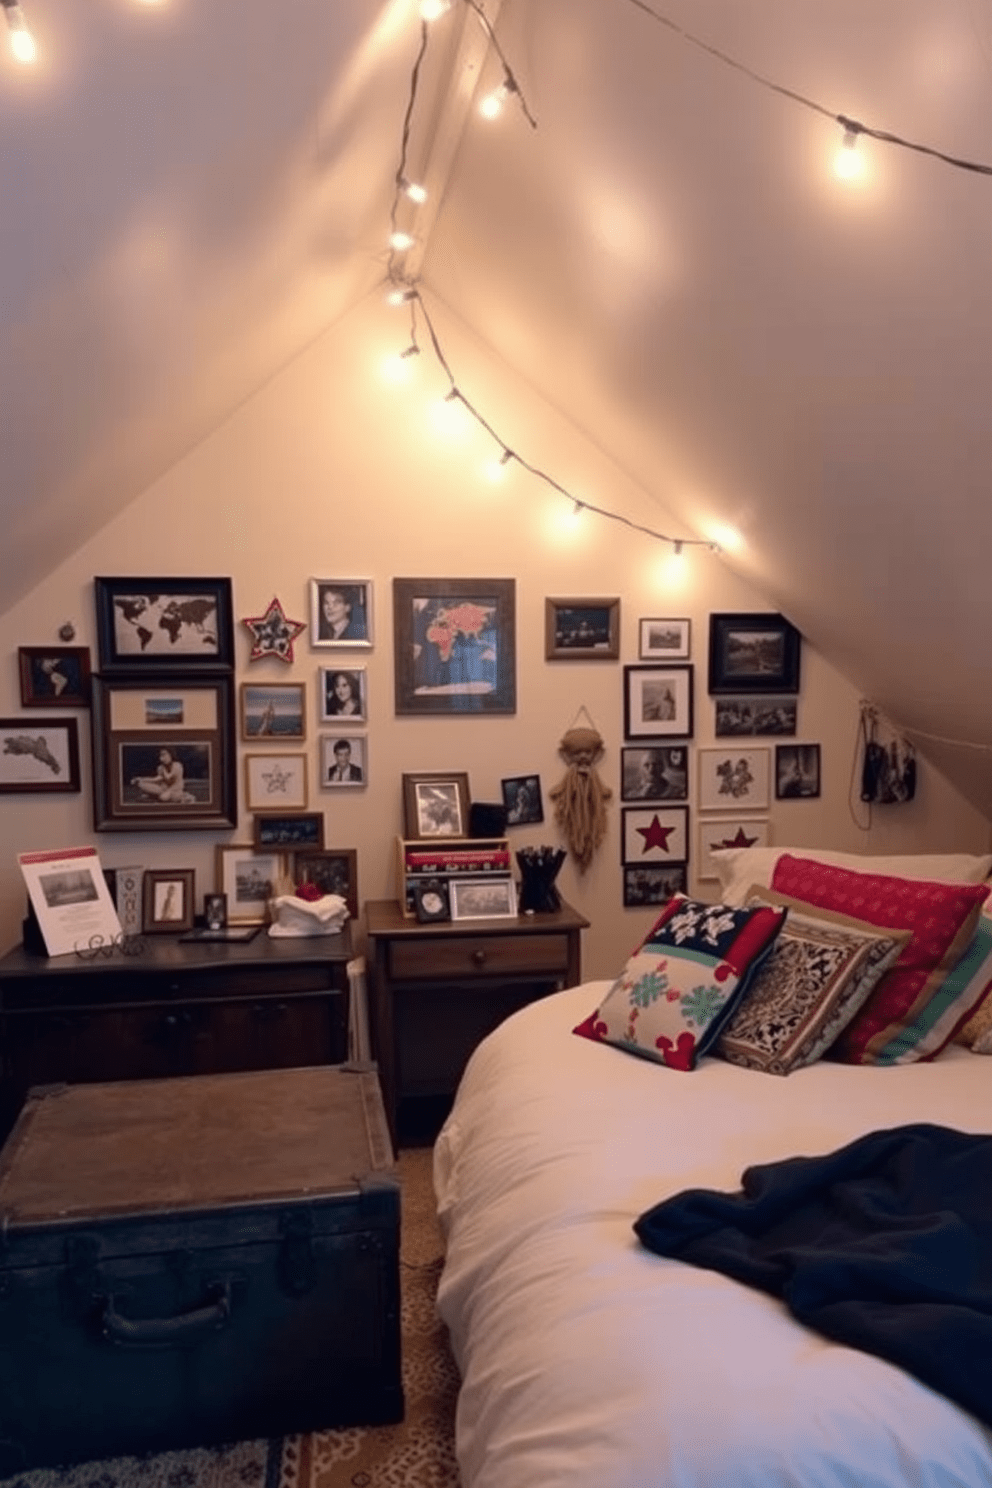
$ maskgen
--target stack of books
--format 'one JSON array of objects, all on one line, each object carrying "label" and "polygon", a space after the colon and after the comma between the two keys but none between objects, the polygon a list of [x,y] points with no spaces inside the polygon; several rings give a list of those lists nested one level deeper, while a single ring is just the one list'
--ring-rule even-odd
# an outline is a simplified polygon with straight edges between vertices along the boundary
[{"label": "stack of books", "polygon": [[417,882],[428,878],[450,883],[450,879],[465,876],[484,876],[499,880],[512,880],[511,856],[507,839],[473,839],[405,840],[400,837],[397,841],[398,897],[404,916],[415,917],[416,889]]}]

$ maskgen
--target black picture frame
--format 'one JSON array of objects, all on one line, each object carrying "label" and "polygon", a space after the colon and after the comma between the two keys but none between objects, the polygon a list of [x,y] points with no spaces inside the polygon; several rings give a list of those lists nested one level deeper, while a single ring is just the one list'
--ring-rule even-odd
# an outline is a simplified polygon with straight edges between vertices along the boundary
[{"label": "black picture frame", "polygon": [[801,800],[818,798],[821,793],[821,747],[819,743],[793,743],[775,746],[775,799],[780,800]]},{"label": "black picture frame", "polygon": [[324,849],[324,816],[322,812],[293,812],[261,811],[254,814],[254,845],[258,850],[319,851]]},{"label": "black picture frame", "polygon": [[229,577],[98,577],[94,578],[99,669],[104,676],[121,675],[132,672],[209,673],[229,672],[234,664],[233,586]]},{"label": "black picture frame", "polygon": [[714,705],[714,734],[716,738],[773,736],[793,736],[797,734],[798,697],[773,694],[744,695],[724,694],[716,697]]},{"label": "black picture frame", "polygon": [[56,645],[51,647],[33,646],[18,647],[18,652],[21,704],[24,708],[89,707],[91,691],[91,665],[89,648]]},{"label": "black picture frame", "polygon": [[394,624],[395,712],[398,716],[415,715],[469,716],[516,713],[515,608],[515,579],[393,578]]},{"label": "black picture frame", "polygon": [[543,823],[544,814],[540,778],[537,774],[521,775],[501,779],[501,791],[506,814],[505,825],[509,827],[513,826]]},{"label": "black picture frame", "polygon": [[692,737],[694,728],[694,666],[690,664],[637,664],[624,666],[624,733],[627,740],[659,740]]},{"label": "black picture frame", "polygon": [[74,716],[52,718],[18,717],[0,719],[0,793],[46,794],[51,793],[79,793],[81,789],[78,721]]},{"label": "black picture frame", "polygon": [[170,676],[159,671],[148,674],[93,676],[92,720],[93,744],[92,754],[94,828],[99,831],[226,830],[237,826],[237,787],[234,763],[234,689],[232,676]]},{"label": "black picture frame", "polygon": [[416,881],[413,890],[415,916],[419,923],[447,922],[451,917],[450,901],[447,882],[440,878],[431,877]]},{"label": "black picture frame", "polygon": [[663,905],[677,893],[687,893],[687,863],[681,862],[672,864],[624,865],[623,870],[623,904],[625,908]]},{"label": "black picture frame", "polygon": [[734,612],[710,614],[708,691],[711,695],[739,693],[798,693],[800,687],[801,633],[778,612]]},{"label": "black picture frame", "polygon": [[620,651],[620,597],[600,598],[549,598],[545,599],[545,659],[549,661],[560,660],[618,660]]},{"label": "black picture frame", "polygon": [[621,800],[625,802],[648,801],[687,801],[689,793],[689,749],[686,744],[666,745],[649,745],[640,746],[622,746],[621,751]]}]

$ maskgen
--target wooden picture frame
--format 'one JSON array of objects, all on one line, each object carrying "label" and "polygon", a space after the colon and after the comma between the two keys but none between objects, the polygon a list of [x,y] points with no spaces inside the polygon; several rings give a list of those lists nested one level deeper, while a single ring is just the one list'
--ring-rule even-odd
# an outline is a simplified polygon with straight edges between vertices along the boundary
[{"label": "wooden picture frame", "polygon": [[643,617],[638,621],[638,658],[645,661],[667,661],[688,660],[690,656],[691,620],[686,618]]},{"label": "wooden picture frame", "polygon": [[181,933],[193,929],[195,913],[195,869],[145,869],[142,880],[143,910],[143,933]]},{"label": "wooden picture frame", "polygon": [[620,597],[605,598],[545,598],[545,660],[618,660],[620,651]]},{"label": "wooden picture frame", "polygon": [[344,726],[368,723],[368,698],[367,669],[363,666],[322,667],[318,668],[318,710],[320,723]]},{"label": "wooden picture frame", "polygon": [[226,830],[237,824],[237,790],[234,763],[234,713],[233,680],[229,675],[180,677],[155,673],[93,678],[93,757],[94,823],[97,830]]},{"label": "wooden picture frame", "polygon": [[798,693],[800,686],[801,637],[799,631],[778,612],[735,612],[710,614],[708,687],[710,694],[745,693]]},{"label": "wooden picture frame", "polygon": [[625,865],[636,865],[666,863],[686,863],[689,857],[688,846],[689,813],[687,806],[652,806],[643,808],[622,807],[621,862]]},{"label": "wooden picture frame", "polygon": [[369,777],[368,744],[366,735],[342,731],[320,737],[320,783],[322,789],[362,789],[367,786]]},{"label": "wooden picture frame", "polygon": [[621,746],[621,784],[620,799],[625,802],[642,801],[687,801],[689,793],[689,748],[686,744],[670,745]]},{"label": "wooden picture frame", "polygon": [[24,708],[89,707],[91,692],[91,665],[89,647],[51,646],[24,646],[18,648],[18,657],[21,703]]},{"label": "wooden picture frame", "polygon": [[297,851],[292,856],[292,874],[294,883],[298,889],[302,884],[313,884],[325,894],[335,894],[345,899],[350,916],[354,921],[359,915],[359,893],[357,859],[357,850],[348,848],[333,848],[320,851]]},{"label": "wooden picture frame", "polygon": [[265,924],[269,917],[269,901],[277,892],[279,881],[286,875],[286,855],[278,851],[259,852],[252,844],[217,844],[215,848],[215,892],[226,895],[228,926]]},{"label": "wooden picture frame", "polygon": [[768,819],[733,817],[707,817],[697,816],[697,843],[696,876],[700,879],[717,879],[719,875],[711,855],[713,851],[725,848],[744,848],[769,845],[769,823]]},{"label": "wooden picture frame", "polygon": [[659,665],[655,664],[636,664],[624,666],[624,733],[627,740],[643,739],[690,738],[693,734],[694,667],[690,664]]},{"label": "wooden picture frame", "polygon": [[768,808],[770,804],[771,776],[771,748],[745,748],[735,742],[732,746],[717,748],[700,748],[697,752],[697,803],[700,810],[717,810],[738,812]]},{"label": "wooden picture frame", "polygon": [[815,799],[821,795],[821,747],[819,743],[792,743],[775,747],[775,796],[776,800]]},{"label": "wooden picture frame", "polygon": [[515,885],[511,876],[499,877],[491,875],[487,877],[450,877],[448,883],[451,921],[475,920],[499,918],[516,918],[518,913]]},{"label": "wooden picture frame", "polygon": [[230,671],[234,664],[234,639],[232,585],[227,577],[154,578],[150,577],[96,577],[94,581],[100,672],[109,676],[133,671],[206,672]]},{"label": "wooden picture frame", "polygon": [[405,840],[423,840],[461,838],[468,837],[470,807],[469,778],[467,772],[409,772],[402,775],[404,834]]},{"label": "wooden picture frame", "polygon": [[241,682],[239,689],[240,738],[246,742],[302,742],[306,736],[306,686],[305,682],[263,683]]},{"label": "wooden picture frame", "polygon": [[294,812],[262,811],[254,814],[254,846],[260,851],[272,850],[277,851],[322,850],[324,846],[324,816],[322,812]]},{"label": "wooden picture frame", "polygon": [[77,793],[81,790],[78,722],[74,716],[52,718],[0,718],[0,793]]},{"label": "wooden picture frame", "polygon": [[321,649],[371,649],[373,642],[373,582],[369,579],[311,578],[309,582],[310,646]]},{"label": "wooden picture frame", "polygon": [[244,758],[245,782],[245,806],[251,812],[275,812],[286,813],[306,810],[308,803],[308,757],[301,753],[272,753],[247,753]]},{"label": "wooden picture frame", "polygon": [[395,711],[397,715],[450,715],[513,714],[516,710],[515,620],[515,579],[483,579],[393,578]]},{"label": "wooden picture frame", "polygon": [[675,893],[687,893],[687,863],[671,864],[623,865],[623,904],[625,908],[664,905]]}]

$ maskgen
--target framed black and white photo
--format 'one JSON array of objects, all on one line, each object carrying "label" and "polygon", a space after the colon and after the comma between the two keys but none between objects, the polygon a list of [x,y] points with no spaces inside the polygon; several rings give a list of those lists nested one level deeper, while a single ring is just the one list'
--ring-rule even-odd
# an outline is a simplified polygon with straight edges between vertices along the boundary
[{"label": "framed black and white photo", "polygon": [[334,789],[362,788],[367,785],[369,776],[368,745],[365,735],[339,731],[320,738],[320,783],[323,788]]},{"label": "framed black and white photo", "polygon": [[227,919],[229,925],[258,925],[267,921],[269,902],[277,892],[286,872],[286,859],[282,853],[274,851],[259,851],[249,844],[223,844],[215,847],[215,878],[216,892],[225,895],[227,900]]},{"label": "framed black and white photo", "polygon": [[303,885],[310,885],[319,889],[322,894],[333,894],[345,899],[351,919],[357,919],[359,912],[359,895],[357,861],[357,849],[336,848],[319,851],[309,850],[294,852],[292,862],[292,877],[297,888]]},{"label": "framed black and white photo", "polygon": [[715,734],[716,738],[772,735],[787,736],[797,734],[798,699],[794,696],[750,696],[728,695],[715,697]]},{"label": "framed black and white photo", "polygon": [[621,747],[621,801],[652,800],[688,800],[688,748],[684,745],[651,745],[642,747],[627,746]]},{"label": "framed black and white photo", "polygon": [[770,748],[753,749],[726,746],[721,748],[700,748],[697,754],[698,788],[698,805],[701,810],[725,809],[741,810],[764,809],[770,805]]},{"label": "framed black and white photo", "polygon": [[162,673],[105,678],[101,675],[93,677],[93,749],[94,819],[97,830],[221,830],[235,827],[237,820],[237,792],[234,765],[234,717],[233,682],[231,676],[166,678]]},{"label": "framed black and white photo", "polygon": [[194,921],[195,901],[194,893],[195,869],[172,869],[168,870],[146,869],[143,875],[143,933],[180,933],[192,929]]},{"label": "framed black and white photo", "polygon": [[407,840],[426,839],[442,837],[464,837],[468,835],[470,804],[468,772],[419,772],[402,774],[404,836]]},{"label": "framed black and white photo", "polygon": [[322,667],[318,669],[319,682],[318,695],[319,717],[322,723],[336,723],[342,719],[354,724],[367,722],[367,668],[351,666],[343,668]]},{"label": "framed black and white photo", "polygon": [[450,901],[447,880],[436,877],[428,877],[417,881],[413,887],[414,910],[417,920],[422,923],[448,921],[451,917]]},{"label": "framed black and white photo", "polygon": [[397,578],[393,580],[394,618],[395,713],[401,715],[513,714],[516,709],[515,630],[515,581],[511,579],[417,579]]},{"label": "framed black and white photo", "polygon": [[306,700],[306,684],[301,682],[283,683],[242,683],[240,687],[240,710],[241,738],[246,741],[300,742],[306,738],[305,704]]},{"label": "framed black and white photo", "polygon": [[664,863],[683,864],[688,861],[688,808],[684,806],[673,807],[622,808],[622,863],[631,865]]},{"label": "framed black and white photo", "polygon": [[75,717],[42,718],[15,718],[0,719],[0,793],[77,793],[81,790],[78,725]]},{"label": "framed black and white photo", "polygon": [[540,780],[539,776],[535,774],[504,778],[501,782],[502,801],[506,811],[506,826],[512,826],[531,824],[543,822],[544,816]]},{"label": "framed black and white photo", "polygon": [[698,850],[696,864],[696,876],[701,879],[714,879],[719,877],[716,865],[711,855],[717,849],[760,847],[769,845],[769,824],[767,819],[733,817],[706,817],[698,816],[697,822]]},{"label": "framed black and white photo", "polygon": [[469,878],[449,878],[450,913],[453,921],[466,920],[517,917],[517,907],[515,886],[512,877],[501,878],[491,877]]},{"label": "framed black and white photo", "polygon": [[675,893],[687,893],[687,864],[682,863],[669,865],[624,865],[623,870],[623,907],[634,907],[665,904]]},{"label": "framed black and white photo", "polygon": [[800,684],[801,635],[799,631],[780,614],[768,612],[716,613],[710,616],[708,692],[728,694],[756,692],[767,693],[798,693]]},{"label": "framed black and white photo", "polygon": [[620,637],[620,598],[545,598],[545,660],[615,660],[619,657]]},{"label": "framed black and white photo", "polygon": [[664,618],[648,617],[639,619],[639,658],[646,661],[650,660],[667,661],[688,660],[690,655],[691,621],[687,618]]},{"label": "framed black and white photo", "polygon": [[97,577],[94,581],[100,670],[106,675],[132,671],[230,671],[234,663],[232,591],[230,578],[201,578]]},{"label": "framed black and white photo", "polygon": [[311,578],[309,582],[310,616],[310,644],[317,648],[350,648],[371,649],[373,642],[373,585],[370,579]]},{"label": "framed black and white photo", "polygon": [[204,894],[203,911],[204,927],[209,931],[220,931],[225,929],[227,925],[227,901],[226,894],[217,892]]},{"label": "framed black and white photo", "polygon": [[308,803],[307,755],[298,753],[254,753],[245,755],[245,804],[249,811],[300,811],[305,809]]},{"label": "framed black and white photo", "polygon": [[817,743],[777,745],[775,749],[775,799],[810,799],[819,797],[821,792],[821,746]]},{"label": "framed black and white photo", "polygon": [[308,849],[319,850],[324,847],[324,815],[319,812],[290,812],[262,811],[254,815],[255,848],[262,850],[277,850],[292,851]]},{"label": "framed black and white photo", "polygon": [[670,737],[690,738],[693,733],[693,668],[692,664],[658,665],[645,664],[624,666],[624,729],[626,739],[656,739]]},{"label": "framed black and white photo", "polygon": [[47,647],[26,646],[18,649],[21,703],[26,708],[72,707],[77,708],[90,706],[90,648],[61,646]]}]

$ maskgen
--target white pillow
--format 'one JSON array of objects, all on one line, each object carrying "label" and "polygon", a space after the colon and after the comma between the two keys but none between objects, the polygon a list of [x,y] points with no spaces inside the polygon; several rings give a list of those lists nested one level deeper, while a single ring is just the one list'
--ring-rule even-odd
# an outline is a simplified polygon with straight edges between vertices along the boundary
[{"label": "white pillow", "polygon": [[859,871],[920,880],[955,883],[981,883],[992,873],[992,855],[946,854],[877,856],[793,847],[735,847],[711,850],[711,855],[720,880],[720,901],[735,906],[742,906],[752,885],[770,887],[776,863],[783,853]]}]

